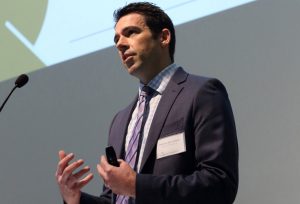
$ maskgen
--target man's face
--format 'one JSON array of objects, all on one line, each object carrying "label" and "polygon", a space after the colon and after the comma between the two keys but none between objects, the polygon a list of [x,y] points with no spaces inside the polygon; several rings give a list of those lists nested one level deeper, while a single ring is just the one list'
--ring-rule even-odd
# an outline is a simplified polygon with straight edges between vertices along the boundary
[{"label": "man's face", "polygon": [[131,13],[120,18],[115,27],[115,34],[114,41],[118,50],[122,62],[127,69],[130,74],[137,77],[143,82],[153,75],[154,70],[155,66],[159,65],[161,56],[161,47],[159,37],[155,40],[150,30],[147,26],[144,18],[141,14]]}]

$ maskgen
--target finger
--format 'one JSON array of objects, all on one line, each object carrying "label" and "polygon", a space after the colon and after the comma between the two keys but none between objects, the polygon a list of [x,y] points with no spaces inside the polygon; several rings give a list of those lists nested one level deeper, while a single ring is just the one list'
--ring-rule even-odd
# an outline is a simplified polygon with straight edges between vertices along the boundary
[{"label": "finger", "polygon": [[103,156],[102,154],[100,162],[101,167],[107,171],[107,169],[108,171],[110,167],[111,167],[113,166],[109,164],[107,160],[106,156]]},{"label": "finger", "polygon": [[89,166],[85,166],[85,167],[75,174],[73,176],[77,179],[81,178],[81,177],[89,171],[90,171],[90,167]]},{"label": "finger", "polygon": [[62,160],[66,155],[67,154],[63,151],[65,150],[61,150],[58,152],[59,158],[59,160]]},{"label": "finger", "polygon": [[[58,153],[59,161],[61,161],[66,155],[64,151],[65,150],[60,150]],[[60,175],[62,173],[60,169],[59,168],[59,163],[56,170],[56,175],[55,173],[56,177]]]},{"label": "finger", "polygon": [[106,173],[101,166],[102,165],[97,164],[97,170],[102,179],[103,179],[104,183],[108,182],[107,181],[107,177],[108,178]]},{"label": "finger", "polygon": [[84,178],[78,182],[76,186],[80,189],[83,187],[93,179],[93,174],[91,173],[89,174]]},{"label": "finger", "polygon": [[132,168],[126,161],[122,160],[119,161],[119,166],[122,168],[128,168],[128,166],[131,170]]},{"label": "finger", "polygon": [[61,160],[59,162],[57,167],[56,176],[62,175],[63,172],[68,165],[69,162],[74,158],[74,154],[72,153],[70,153]]},{"label": "finger", "polygon": [[123,163],[126,163],[124,160],[120,159],[118,159],[119,164],[120,166],[125,164]]},{"label": "finger", "polygon": [[107,161],[106,156],[102,155],[100,158],[100,164],[105,163],[103,162]]},{"label": "finger", "polygon": [[85,162],[81,159],[79,160],[78,160],[74,162],[65,168],[65,169],[62,174],[62,179],[61,179],[63,183],[66,183],[69,178],[76,169],[84,163]]}]

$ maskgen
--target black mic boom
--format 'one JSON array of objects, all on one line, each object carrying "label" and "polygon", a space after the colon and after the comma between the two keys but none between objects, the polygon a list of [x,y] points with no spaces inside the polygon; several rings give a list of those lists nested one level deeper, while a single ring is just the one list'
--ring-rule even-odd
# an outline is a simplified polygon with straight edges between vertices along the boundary
[{"label": "black mic boom", "polygon": [[1,112],[8,99],[9,99],[11,95],[14,91],[16,88],[20,88],[24,86],[28,81],[29,79],[27,75],[25,74],[20,75],[17,79],[16,79],[14,88],[12,89],[10,93],[7,97],[3,103],[0,108],[0,112]]}]

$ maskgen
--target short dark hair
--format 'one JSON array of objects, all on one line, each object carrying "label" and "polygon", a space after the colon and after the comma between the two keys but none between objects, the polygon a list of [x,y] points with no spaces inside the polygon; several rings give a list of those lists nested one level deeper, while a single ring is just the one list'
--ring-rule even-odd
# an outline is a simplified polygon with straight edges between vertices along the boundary
[{"label": "short dark hair", "polygon": [[148,26],[152,33],[154,38],[159,37],[157,36],[161,33],[162,29],[166,28],[170,31],[171,35],[171,39],[169,47],[169,52],[172,63],[174,61],[175,45],[176,41],[174,25],[173,25],[172,21],[168,15],[160,8],[154,4],[153,3],[145,2],[137,2],[135,3],[131,3],[115,11],[114,12],[114,19],[116,24],[120,19],[122,17],[131,13],[137,13],[143,15],[145,19],[146,23],[147,27]]}]

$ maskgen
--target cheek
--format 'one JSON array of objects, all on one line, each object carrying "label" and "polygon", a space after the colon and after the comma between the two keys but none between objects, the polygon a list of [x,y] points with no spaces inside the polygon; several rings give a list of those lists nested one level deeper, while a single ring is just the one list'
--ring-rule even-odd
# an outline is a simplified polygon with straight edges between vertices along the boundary
[{"label": "cheek", "polygon": [[140,44],[139,45],[139,54],[144,57],[149,57],[155,53],[156,51],[156,49],[155,44],[151,43],[147,43],[143,42]]},{"label": "cheek", "polygon": [[148,37],[141,37],[143,38],[136,39],[132,44],[132,48],[136,50],[144,53],[149,52],[149,50],[153,49],[153,48],[155,44],[152,38]]}]

